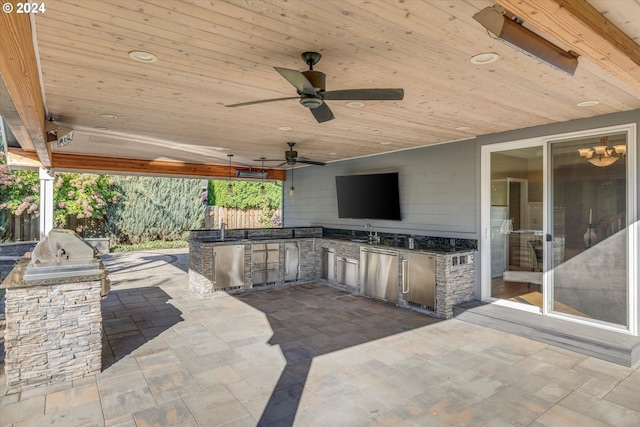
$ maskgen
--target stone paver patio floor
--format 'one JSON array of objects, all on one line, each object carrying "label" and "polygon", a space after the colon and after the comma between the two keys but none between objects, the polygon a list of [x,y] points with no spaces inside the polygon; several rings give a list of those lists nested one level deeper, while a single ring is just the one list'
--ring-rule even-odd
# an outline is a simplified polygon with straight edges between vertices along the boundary
[{"label": "stone paver patio floor", "polygon": [[[0,426],[304,426],[504,426],[511,425],[554,426],[640,426],[640,364],[628,368],[458,320],[443,321],[318,284],[303,285],[202,299],[188,291],[188,255],[185,249],[105,256],[113,289],[103,302],[104,340],[102,373],[77,380],[0,396]],[[3,392],[7,379],[0,363],[0,388]]]}]

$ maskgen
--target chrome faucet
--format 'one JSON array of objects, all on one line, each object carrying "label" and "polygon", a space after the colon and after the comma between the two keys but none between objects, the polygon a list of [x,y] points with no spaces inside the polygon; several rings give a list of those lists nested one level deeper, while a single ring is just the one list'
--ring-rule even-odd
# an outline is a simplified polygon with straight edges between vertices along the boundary
[{"label": "chrome faucet", "polygon": [[[374,237],[373,233],[372,226],[370,223],[366,223],[365,226],[365,230],[368,229],[369,229],[368,242],[369,244],[373,244],[374,242]],[[377,232],[376,233],[377,235]]]},{"label": "chrome faucet", "polygon": [[223,222],[221,222],[220,225],[220,240],[223,241],[225,240],[225,228],[226,224]]}]

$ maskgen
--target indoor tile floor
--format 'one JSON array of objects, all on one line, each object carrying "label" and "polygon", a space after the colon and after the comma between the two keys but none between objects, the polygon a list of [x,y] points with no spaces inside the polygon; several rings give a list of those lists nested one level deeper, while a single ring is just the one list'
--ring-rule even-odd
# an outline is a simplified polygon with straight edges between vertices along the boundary
[{"label": "indoor tile floor", "polygon": [[[294,286],[233,296],[226,294],[203,300],[188,291],[188,256],[185,250],[160,251],[106,256],[105,261],[111,270],[112,291],[103,302],[105,340],[102,373],[77,380],[0,396],[0,426],[304,426],[504,426],[511,425],[550,426],[640,426],[640,364],[628,368],[458,320],[440,320],[318,284]],[[0,387],[4,390],[5,380],[0,373]]]}]

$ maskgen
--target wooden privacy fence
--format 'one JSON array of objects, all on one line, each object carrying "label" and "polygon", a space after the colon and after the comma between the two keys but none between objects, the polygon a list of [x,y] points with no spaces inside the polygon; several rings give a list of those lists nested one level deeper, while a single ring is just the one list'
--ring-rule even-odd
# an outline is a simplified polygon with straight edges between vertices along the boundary
[{"label": "wooden privacy fence", "polygon": [[261,223],[261,218],[263,218],[263,209],[248,209],[242,210],[234,208],[230,208],[214,206],[207,206],[205,214],[205,228],[219,228],[221,223],[225,223],[226,228],[231,229],[250,228],[277,227],[281,226],[281,213],[280,209],[274,211],[270,217],[270,223]]},{"label": "wooden privacy fence", "polygon": [[0,235],[0,241],[11,241],[11,242],[39,240],[39,228],[40,230],[39,218],[35,213],[33,214],[24,213],[18,217],[7,212],[7,228],[3,236]]},{"label": "wooden privacy fence", "polygon": [[[281,227],[281,210],[270,211],[271,214],[267,217],[271,222],[261,222],[263,215],[263,209],[248,209],[244,210],[213,206],[207,206],[205,214],[205,228],[219,228],[222,221],[229,229],[275,227]],[[39,240],[39,215],[26,213],[16,216],[8,213],[8,226],[4,236],[0,236],[0,241],[26,241]],[[76,231],[82,238],[106,237],[105,219],[87,218],[77,218],[73,216],[68,216],[65,228]]]},{"label": "wooden privacy fence", "polygon": [[[40,221],[38,215],[34,213],[32,214],[24,213],[18,217],[7,212],[8,220],[7,229],[4,234],[4,236],[0,236],[0,241],[26,241],[39,240]],[[104,219],[90,218],[81,218],[79,219],[71,215],[67,217],[66,228],[74,231],[83,238],[102,237],[106,236],[105,222]]]}]

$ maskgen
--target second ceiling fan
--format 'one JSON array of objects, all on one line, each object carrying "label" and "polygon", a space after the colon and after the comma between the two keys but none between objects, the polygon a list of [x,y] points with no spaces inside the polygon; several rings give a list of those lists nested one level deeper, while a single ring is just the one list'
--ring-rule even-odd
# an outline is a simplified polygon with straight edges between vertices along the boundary
[{"label": "second ceiling fan", "polygon": [[295,146],[295,142],[286,142],[289,146],[289,150],[285,151],[285,159],[267,159],[263,157],[254,161],[263,161],[263,165],[265,161],[284,161],[275,167],[280,167],[285,165],[289,165],[293,166],[297,163],[301,163],[322,166],[323,166],[327,163],[312,160],[305,157],[298,156],[298,152],[292,148]]},{"label": "second ceiling fan", "polygon": [[301,56],[310,69],[302,72],[296,70],[274,67],[284,78],[296,88],[299,96],[253,101],[229,105],[225,107],[237,107],[293,99],[298,99],[301,104],[309,109],[317,121],[321,123],[334,119],[333,113],[325,102],[327,100],[359,101],[380,100],[402,100],[404,95],[403,88],[379,88],[326,91],[326,75],[322,72],[313,70],[313,66],[320,60],[321,56],[318,52],[304,52]]}]

